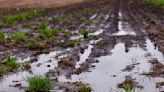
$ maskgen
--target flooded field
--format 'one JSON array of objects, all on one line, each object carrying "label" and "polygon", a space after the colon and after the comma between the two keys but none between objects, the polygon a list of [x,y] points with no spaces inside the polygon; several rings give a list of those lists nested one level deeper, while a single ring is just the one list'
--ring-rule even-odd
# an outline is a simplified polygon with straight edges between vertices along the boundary
[{"label": "flooded field", "polygon": [[[131,0],[98,0],[100,1],[85,2],[64,7],[56,8],[38,9],[0,10],[0,88],[0,92],[67,92],[164,92],[164,36],[164,16],[163,18],[164,11],[162,8],[155,6],[147,5],[147,8],[144,4],[137,1],[131,2]],[[29,79],[34,77],[39,76],[45,80],[50,80],[51,87],[46,90],[37,89],[37,88],[32,89]]]}]

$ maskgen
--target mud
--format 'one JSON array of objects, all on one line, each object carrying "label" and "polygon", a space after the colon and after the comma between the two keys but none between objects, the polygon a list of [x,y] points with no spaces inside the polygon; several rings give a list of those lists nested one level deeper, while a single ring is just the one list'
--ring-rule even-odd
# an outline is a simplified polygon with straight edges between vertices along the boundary
[{"label": "mud", "polygon": [[55,0],[41,1],[26,0],[0,0],[0,5],[1,7],[0,8],[37,8],[35,7],[40,8],[55,7],[64,6],[77,3],[80,3],[86,0],[61,0],[59,1]]},{"label": "mud", "polygon": [[136,80],[130,77],[131,76],[126,76],[125,80],[121,83],[119,84],[118,85],[119,88],[123,88],[126,89],[126,86],[129,86],[129,89],[132,90],[135,88],[142,88],[142,86],[139,86],[137,82],[134,81]]},{"label": "mud", "polygon": [[146,73],[142,73],[145,75],[155,77],[163,77],[163,71],[164,65],[157,60],[153,60],[149,62],[153,65],[152,66],[150,72]]},{"label": "mud", "polygon": [[[0,60],[4,60],[7,53],[12,53],[17,59],[20,66],[17,72],[8,72],[4,75],[2,75],[2,81],[0,87],[0,91],[12,92],[15,91],[22,92],[28,85],[26,78],[33,75],[41,75],[50,78],[53,82],[53,86],[52,91],[63,92],[78,92],[78,88],[81,83],[88,84],[90,85],[94,92],[117,92],[115,91],[122,92],[126,91],[120,86],[129,82],[132,90],[132,87],[136,88],[133,92],[155,92],[164,91],[162,84],[163,80],[163,64],[164,59],[163,54],[164,50],[163,49],[163,32],[164,10],[159,7],[141,3],[138,1],[131,2],[131,0],[101,0],[97,1],[88,2],[57,8],[51,8],[45,9],[39,16],[35,16],[23,21],[16,21],[14,25],[7,27],[1,26],[0,30],[5,33],[6,37],[10,36],[15,32],[29,32],[25,40],[19,42],[9,39],[0,40]],[[39,34],[40,26],[45,27],[40,24],[47,24],[47,28],[54,28],[58,30],[57,34],[48,39],[46,39]],[[39,46],[36,48],[27,47],[27,45],[31,40],[35,40]],[[0,21],[4,23],[3,17],[11,13],[7,11],[0,11],[1,17]],[[29,11],[28,9],[26,10],[18,10],[11,14],[12,15],[23,12]],[[81,32],[82,29],[88,32],[88,37],[86,37]],[[30,66],[26,66],[27,62]]]}]

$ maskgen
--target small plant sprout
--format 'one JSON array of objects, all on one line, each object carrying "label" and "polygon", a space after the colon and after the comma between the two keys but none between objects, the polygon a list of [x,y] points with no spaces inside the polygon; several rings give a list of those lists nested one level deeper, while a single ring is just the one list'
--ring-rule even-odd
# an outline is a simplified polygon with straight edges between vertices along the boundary
[{"label": "small plant sprout", "polygon": [[136,80],[134,79],[130,76],[126,76],[126,79],[121,83],[117,85],[118,87],[124,89],[125,91],[126,92],[135,92],[135,89],[138,88],[142,89],[143,87],[137,84],[139,83],[134,81]]},{"label": "small plant sprout", "polygon": [[23,65],[23,67],[27,70],[29,70],[31,68],[30,63],[31,62],[25,62]]},{"label": "small plant sprout", "polygon": [[133,87],[129,84],[125,84],[124,83],[123,88],[125,91],[126,92],[134,92],[134,87]]},{"label": "small plant sprout", "polygon": [[65,24],[65,25],[70,23],[70,22],[69,18],[64,18],[60,16],[54,16],[54,21],[57,23],[61,24]]},{"label": "small plant sprout", "polygon": [[0,66],[0,77],[3,76],[4,73],[5,75],[8,69],[6,66]]},{"label": "small plant sprout", "polygon": [[83,17],[81,17],[80,20],[81,22],[87,25],[90,25],[92,22],[92,20],[88,20],[87,18]]},{"label": "small plant sprout", "polygon": [[36,76],[29,77],[27,81],[28,81],[29,87],[28,86],[27,91],[32,92],[49,92],[49,91],[51,88],[51,83],[50,79],[49,79],[45,77],[34,75]]},{"label": "small plant sprout", "polygon": [[59,56],[58,52],[55,56],[55,59],[58,60],[59,60]]},{"label": "small plant sprout", "polygon": [[17,32],[13,33],[10,37],[11,39],[17,41],[17,42],[22,41],[27,37],[28,33],[26,32]]},{"label": "small plant sprout", "polygon": [[38,23],[39,29],[47,29],[48,27],[48,23],[44,22],[39,23],[41,22]]},{"label": "small plant sprout", "polygon": [[81,35],[85,36],[84,37],[84,38],[88,38],[89,32],[87,30],[83,29],[80,30]]},{"label": "small plant sprout", "polygon": [[70,38],[71,34],[69,31],[64,31],[64,35],[66,38]]},{"label": "small plant sprout", "polygon": [[18,66],[19,66],[15,57],[10,54],[8,54],[5,59],[5,63],[8,67],[13,68],[18,68]]},{"label": "small plant sprout", "polygon": [[50,28],[46,27],[48,28],[42,29],[39,31],[41,36],[44,38],[50,38],[54,36],[59,32],[57,31],[59,30]]},{"label": "small plant sprout", "polygon": [[2,32],[0,32],[0,40],[6,39],[5,38],[5,34]]},{"label": "small plant sprout", "polygon": [[54,16],[54,20],[55,22],[62,23],[63,19],[61,16]]},{"label": "small plant sprout", "polygon": [[79,88],[79,91],[77,92],[91,92],[92,90],[92,89],[89,85],[83,84],[81,84]]},{"label": "small plant sprout", "polygon": [[76,45],[80,45],[80,40],[69,40],[68,45],[68,47],[74,47]]},{"label": "small plant sprout", "polygon": [[93,8],[84,8],[83,11],[85,14],[89,14],[94,13],[95,9]]},{"label": "small plant sprout", "polygon": [[42,46],[39,42],[34,39],[31,39],[27,41],[24,47],[29,49],[32,50],[41,49],[42,47]]}]

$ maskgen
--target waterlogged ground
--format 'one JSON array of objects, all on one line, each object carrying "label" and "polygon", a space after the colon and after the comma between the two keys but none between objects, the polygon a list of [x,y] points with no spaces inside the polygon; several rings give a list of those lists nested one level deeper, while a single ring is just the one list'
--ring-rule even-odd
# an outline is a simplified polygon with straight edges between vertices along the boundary
[{"label": "waterlogged ground", "polygon": [[[136,1],[134,3],[130,0],[101,0],[94,2],[85,2],[82,4],[76,4],[68,7],[45,9],[39,14],[36,16],[28,17],[24,20],[17,20],[16,18],[12,24],[1,25],[1,32],[4,32],[6,39],[1,40],[0,41],[0,58],[2,62],[6,55],[10,53],[17,58],[17,62],[19,63],[19,68],[14,71],[9,71],[1,76],[0,87],[0,92],[23,92],[28,85],[27,78],[34,75],[40,75],[45,76],[51,79],[53,83],[52,90],[50,91],[59,92],[78,92],[79,83],[87,84],[91,87],[93,92],[125,92],[125,87],[120,86],[125,83],[130,83],[133,87],[133,92],[163,92],[164,88],[162,84],[164,81],[164,55],[163,57],[164,49],[164,18],[162,15],[164,14],[164,10],[157,6],[146,5]],[[53,35],[52,37],[46,38],[39,32],[42,28],[57,29],[57,34]],[[13,39],[7,39],[11,35],[15,32],[21,32],[23,31],[28,33],[27,37],[20,41]],[[2,17],[6,16],[10,14],[10,9],[5,11],[1,11],[1,22],[6,23]],[[28,12],[28,10],[22,10],[16,11],[12,14],[13,16],[22,12]],[[24,67],[28,62],[30,68]],[[30,43],[33,39],[32,45],[26,43]],[[33,46],[35,43],[35,49]]]}]

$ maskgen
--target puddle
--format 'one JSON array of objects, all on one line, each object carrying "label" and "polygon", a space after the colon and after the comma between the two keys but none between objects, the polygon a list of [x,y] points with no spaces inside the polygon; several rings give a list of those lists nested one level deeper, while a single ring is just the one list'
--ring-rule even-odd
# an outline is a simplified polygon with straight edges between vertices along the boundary
[{"label": "puddle", "polygon": [[86,62],[86,61],[91,53],[93,46],[93,44],[95,44],[101,41],[103,39],[99,39],[97,40],[91,40],[89,43],[88,48],[84,50],[84,53],[80,55],[80,59],[76,64],[75,68],[80,68],[81,64],[85,62]]},{"label": "puddle", "polygon": [[134,30],[130,27],[129,23],[124,20],[123,19],[122,13],[120,12],[119,11],[119,16],[120,20],[118,22],[118,29],[119,31],[118,32],[113,34],[115,36],[129,35],[136,35],[136,33],[131,30]]},{"label": "puddle", "polygon": [[[55,66],[56,68],[58,64],[56,58],[55,60],[55,55],[58,55],[56,54],[60,52],[55,51],[53,52],[48,53],[50,54],[42,54],[38,56],[38,60],[35,62],[31,64],[31,72],[34,74],[31,74],[27,71],[21,71],[15,74],[12,74],[4,76],[2,80],[0,82],[0,92],[24,92],[22,88],[22,90],[16,87],[13,87],[14,85],[19,84],[24,87],[28,87],[26,86],[28,85],[26,81],[29,76],[36,75],[43,75],[44,77],[45,73],[46,73],[50,70],[55,68]],[[21,62],[21,59],[18,59],[18,61],[22,63],[28,60],[30,60],[29,57],[27,59],[23,59]]]},{"label": "puddle", "polygon": [[14,85],[19,84],[21,84],[21,86],[26,87],[28,85],[26,81],[27,77],[28,77],[31,75],[27,72],[18,72],[18,73],[10,75],[8,75],[4,76],[4,77],[0,82],[0,92],[24,92],[22,88],[22,90],[16,87],[14,87]]},{"label": "puddle", "polygon": [[84,63],[88,58],[91,52],[91,49],[94,47],[91,45],[90,44],[86,50],[84,50],[84,53],[80,55],[80,60],[77,62],[75,67],[78,68],[80,67],[80,64]]},{"label": "puddle", "polygon": [[[164,79],[156,78],[147,78],[149,77],[138,75],[144,72],[148,72],[150,68],[150,63],[147,62],[153,58],[156,58],[161,61],[163,61],[164,59],[161,52],[159,52],[157,48],[156,50],[152,42],[148,39],[146,41],[146,50],[143,49],[138,46],[129,48],[129,52],[126,53],[125,50],[125,44],[123,43],[118,43],[111,52],[112,52],[112,54],[108,56],[103,56],[99,58],[97,58],[100,62],[96,64],[97,63],[93,64],[96,65],[95,69],[91,69],[91,72],[86,72],[79,75],[72,75],[71,81],[70,79],[66,79],[65,76],[61,76],[59,77],[59,81],[64,82],[69,82],[82,81],[82,82],[90,84],[91,87],[93,88],[94,92],[110,92],[108,91],[112,90],[114,91],[111,92],[115,92],[114,89],[115,90],[119,92],[123,92],[123,90],[117,88],[117,84],[122,82],[125,78],[125,76],[130,75],[134,78],[136,78],[136,81],[142,86],[144,86],[144,89],[140,90],[139,92],[160,92],[158,91],[162,89],[157,89],[155,85],[155,83],[163,80],[164,82]],[[122,68],[123,70],[127,65],[131,64],[135,64],[133,63],[140,63],[130,72],[122,72]],[[149,56],[145,56],[148,54],[150,54]],[[136,92],[138,92],[139,89],[137,89]],[[115,77],[113,76],[114,74],[115,76]]]},{"label": "puddle", "polygon": [[19,63],[24,63],[30,61],[31,57],[28,57],[24,59],[20,58],[18,58],[17,61]]},{"label": "puddle", "polygon": [[105,31],[104,29],[99,29],[99,30],[93,33],[90,33],[90,35],[95,36],[99,35]]},{"label": "puddle", "polygon": [[38,61],[35,62],[31,64],[31,68],[32,72],[33,73],[37,75],[45,75],[48,71],[53,69],[58,66],[58,62],[55,58],[55,56],[56,56],[58,52],[54,51],[55,52],[51,52],[48,54],[43,54],[38,57]]},{"label": "puddle", "polygon": [[110,17],[109,14],[106,14],[104,18],[106,20]]},{"label": "puddle", "polygon": [[115,36],[116,36],[129,35],[137,35],[133,32],[129,32],[122,30],[117,33],[112,34]]},{"label": "puddle", "polygon": [[89,18],[91,19],[89,20],[92,20],[96,18],[97,16],[97,14],[95,14]]},{"label": "puddle", "polygon": [[72,36],[71,35],[70,40],[75,40],[82,39],[84,37],[81,35],[79,36]]},{"label": "puddle", "polygon": [[96,40],[91,40],[90,42],[91,46],[92,44],[96,44],[101,41],[102,41],[102,38],[100,38]]}]

